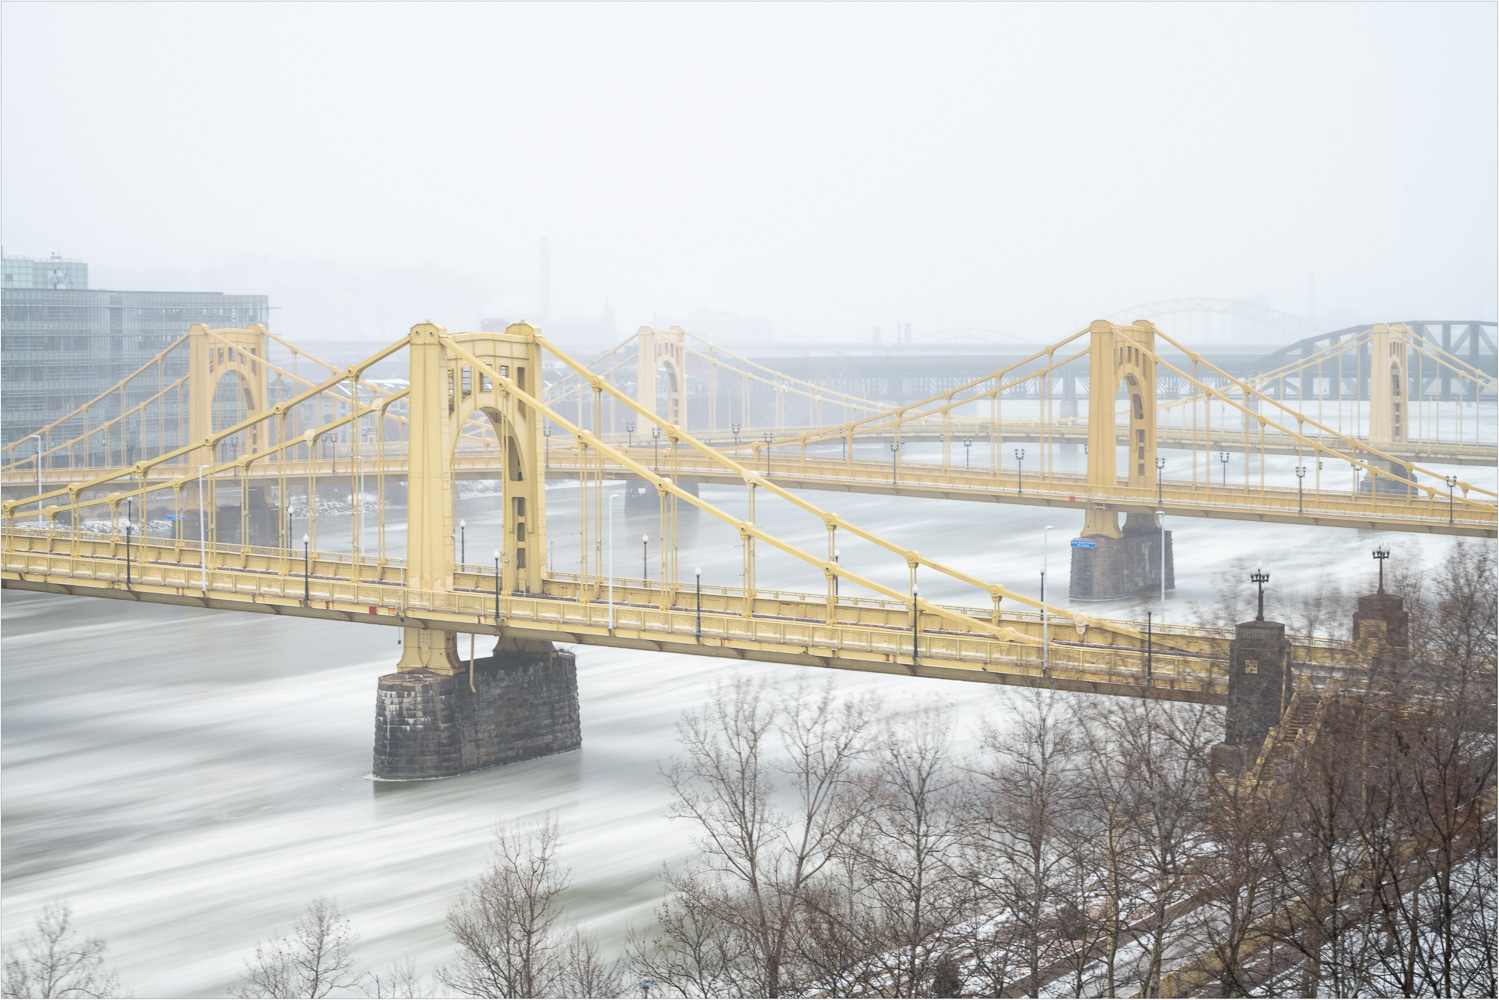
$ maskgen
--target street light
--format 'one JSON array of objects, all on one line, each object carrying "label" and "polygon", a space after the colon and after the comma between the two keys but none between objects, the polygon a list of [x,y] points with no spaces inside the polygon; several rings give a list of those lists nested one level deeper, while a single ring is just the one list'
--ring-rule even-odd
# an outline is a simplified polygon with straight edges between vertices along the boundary
[{"label": "street light", "polygon": [[918,657],[919,629],[919,610],[918,599],[919,589],[913,582],[912,589],[912,624],[913,646],[912,654],[913,664],[913,672],[919,664]]},{"label": "street light", "polygon": [[696,583],[696,638],[700,643],[702,634],[701,621],[701,577],[702,573],[701,566],[695,569]]},{"label": "street light", "polygon": [[[835,573],[833,581],[834,597],[837,598],[839,594],[839,576]],[[841,564],[841,551],[835,548],[833,554],[835,564]]]},{"label": "street light", "polygon": [[737,423],[731,423],[731,429],[734,439],[735,447],[737,448],[739,443],[738,439],[742,424]]},{"label": "street light", "polygon": [[198,468],[198,493],[200,536],[200,566],[201,572],[200,587],[206,596],[206,551],[205,506],[203,498],[203,472],[211,466],[201,464]]},{"label": "street light", "polygon": [[1222,483],[1225,488],[1226,486],[1226,478],[1227,466],[1230,457],[1227,452],[1219,452],[1219,460],[1222,466]]},{"label": "street light", "polygon": [[1270,580],[1270,574],[1258,568],[1250,577],[1251,581],[1257,584],[1258,588],[1258,605],[1256,621],[1264,621],[1263,606],[1263,585]]},{"label": "street light", "polygon": [[545,467],[548,471],[550,467],[549,446],[549,440],[552,432],[550,424],[544,424],[542,429],[544,438],[545,456]]},{"label": "street light", "polygon": [[1041,596],[1043,619],[1043,675],[1049,671],[1049,609],[1047,604],[1046,581],[1048,564],[1047,560],[1049,545],[1049,532],[1054,527],[1046,524],[1043,528],[1043,565],[1041,573]]},{"label": "street light", "polygon": [[1022,471],[1022,465],[1025,452],[1024,448],[1015,448],[1014,453],[1017,463],[1017,495],[1023,494]]},{"label": "street light", "polygon": [[896,485],[898,481],[898,453],[902,445],[902,441],[898,440],[893,440],[889,445],[892,455],[892,485]]},{"label": "street light", "polygon": [[636,427],[636,423],[633,421],[627,421],[625,425],[627,433],[627,447],[632,447],[633,443],[633,433]]},{"label": "street light", "polygon": [[1166,462],[1162,456],[1155,459],[1155,464],[1158,471],[1158,504],[1163,504],[1162,492],[1163,472]]},{"label": "street light", "polygon": [[1384,593],[1383,580],[1383,567],[1385,560],[1389,559],[1390,555],[1390,549],[1386,546],[1380,546],[1372,551],[1372,556],[1377,562],[1379,570],[1379,576],[1378,593]]},{"label": "street light", "polygon": [[1447,475],[1444,480],[1449,489],[1449,524],[1454,524],[1454,495],[1453,490],[1459,481],[1458,477],[1451,475]]},{"label": "street light", "polygon": [[1304,478],[1307,472],[1306,466],[1299,465],[1295,467],[1295,473],[1298,480],[1298,515],[1303,514]]},{"label": "street light", "polygon": [[308,534],[304,533],[303,539],[304,547],[304,605],[310,605],[310,539]]},{"label": "street light", "polygon": [[608,573],[609,577],[608,594],[608,624],[611,634],[614,628],[614,586],[612,532],[614,505],[620,498],[619,494],[614,494],[609,497],[608,538]]},{"label": "street light", "polygon": [[659,440],[661,429],[658,425],[653,425],[652,429],[653,447],[653,469],[659,472]]},{"label": "street light", "polygon": [[497,548],[493,551],[494,569],[494,615],[497,628],[498,628],[500,616],[500,590],[501,586],[500,565],[500,552]]},{"label": "street light", "polygon": [[43,506],[40,497],[42,493],[42,436],[38,434],[33,434],[28,436],[37,440],[35,462],[36,466],[38,503],[38,522],[39,526],[44,523]]},{"label": "street light", "polygon": [[466,563],[466,520],[460,519],[460,565]]},{"label": "street light", "polygon": [[1153,667],[1153,642],[1152,613],[1147,609],[1147,651],[1145,682],[1145,695],[1148,696],[1152,681]]},{"label": "street light", "polygon": [[649,579],[648,568],[648,544],[649,538],[648,534],[642,533],[642,567],[643,565],[642,578],[644,581]]},{"label": "street light", "polygon": [[973,442],[972,437],[965,436],[963,439],[963,443],[965,448],[965,468],[971,467],[971,446]]},{"label": "street light", "polygon": [[768,431],[763,433],[762,438],[766,446],[765,452],[766,462],[766,475],[770,476],[771,452],[770,445],[773,439],[773,435]]},{"label": "street light", "polygon": [[132,523],[131,516],[128,512],[125,524],[126,545],[125,547],[127,578],[127,589],[131,589],[132,585],[131,568],[131,550]]}]

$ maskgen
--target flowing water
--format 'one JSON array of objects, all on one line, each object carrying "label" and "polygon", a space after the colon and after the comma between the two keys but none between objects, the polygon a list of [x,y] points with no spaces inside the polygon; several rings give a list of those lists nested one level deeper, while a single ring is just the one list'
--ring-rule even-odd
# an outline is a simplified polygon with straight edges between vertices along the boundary
[{"label": "flowing water", "polygon": [[[3,933],[9,947],[48,900],[67,900],[84,932],[105,938],[124,987],[141,996],[212,996],[231,990],[256,942],[288,927],[312,898],[330,895],[353,917],[366,966],[412,955],[425,974],[452,954],[442,921],[465,881],[482,870],[494,823],[554,813],[564,830],[563,861],[575,871],[568,914],[616,948],[630,923],[646,922],[659,895],[658,872],[691,851],[691,829],[662,815],[670,800],[656,767],[675,750],[675,724],[683,711],[704,705],[718,680],[737,675],[767,676],[780,685],[830,677],[840,690],[876,692],[905,712],[929,705],[951,705],[964,735],[984,721],[1001,726],[1018,691],[990,686],[585,647],[577,647],[584,748],[576,752],[438,781],[392,784],[369,779],[376,677],[393,669],[398,653],[394,629],[6,591],[0,604],[3,664]],[[1190,620],[1214,606],[1229,574],[1243,607],[1254,598],[1240,571],[1261,562],[1273,573],[1266,606],[1335,583],[1354,594],[1372,590],[1371,547],[1387,542],[1401,561],[1439,561],[1453,539],[1174,518],[1177,587],[1165,604],[1130,600],[1086,607],[1095,614]],[[1044,525],[1051,522],[1049,597],[1065,604],[1068,540],[1080,527],[1080,511],[811,493],[811,501],[967,572],[1038,595]],[[679,563],[684,580],[700,565],[705,583],[738,584],[741,562],[736,533],[700,514],[684,517]],[[460,502],[469,561],[484,563],[500,535],[496,499],[476,495]],[[548,489],[555,568],[576,568],[575,487]],[[761,501],[758,523],[822,556],[826,531],[815,518]],[[634,575],[640,568],[642,532],[657,537],[657,517],[619,511],[614,527],[617,573]],[[839,538],[842,562],[903,589],[906,568],[865,544]],[[822,577],[786,557],[764,556],[758,584],[820,591]],[[923,598],[979,603],[973,595],[923,573]],[[703,497],[742,514],[743,491],[704,487]],[[322,538],[348,537],[348,516],[319,515]],[[1275,463],[1274,478],[1292,486],[1289,460]],[[653,577],[658,552],[646,546]]]}]

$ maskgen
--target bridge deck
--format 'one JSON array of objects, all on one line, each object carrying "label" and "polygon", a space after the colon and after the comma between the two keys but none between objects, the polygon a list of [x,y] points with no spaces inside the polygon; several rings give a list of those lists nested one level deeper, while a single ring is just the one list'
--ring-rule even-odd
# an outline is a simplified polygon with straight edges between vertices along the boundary
[{"label": "bridge deck", "polygon": [[[152,539],[132,545],[128,575],[123,541],[88,535],[6,532],[0,559],[0,585],[9,588],[262,613],[733,658],[1092,692],[1224,704],[1228,634],[1220,630],[1157,625],[1148,668],[1144,649],[1124,644],[1119,632],[1080,629],[1066,618],[1052,618],[1049,670],[1043,670],[1038,613],[964,609],[1000,633],[953,631],[950,620],[923,611],[916,664],[911,663],[910,609],[896,602],[771,591],[748,595],[734,587],[703,587],[700,631],[693,588],[637,579],[617,578],[611,619],[607,579],[550,576],[542,593],[493,593],[491,576],[482,567],[459,567],[452,592],[417,591],[404,585],[405,568],[396,562],[360,563],[347,556],[318,555],[304,581],[300,552],[222,546],[210,548],[206,576],[195,545]],[[1294,654],[1303,665],[1341,663],[1347,652],[1343,643],[1301,638]]]},{"label": "bridge deck", "polygon": [[[1230,482],[1225,486],[1164,479],[1160,490],[1122,485],[1107,489],[1090,488],[1082,474],[1002,471],[902,461],[894,474],[889,461],[771,455],[769,473],[777,484],[790,489],[861,493],[1082,509],[1090,502],[1106,503],[1119,510],[1147,512],[1161,509],[1171,516],[1486,537],[1499,535],[1499,506],[1457,496],[1451,506],[1445,492],[1410,498],[1396,494],[1292,488]],[[684,482],[742,485],[742,477],[705,456],[687,452],[679,456],[675,473],[660,453],[637,446],[626,453]],[[350,475],[350,462],[346,460],[263,462],[250,466],[246,479],[270,483],[284,476],[294,487],[311,473],[319,477]],[[458,452],[452,464],[453,475],[467,479],[495,478],[499,473],[498,454]],[[374,491],[375,476],[405,477],[405,456],[397,454],[361,465],[367,490]],[[558,448],[548,454],[546,474],[551,479],[577,478],[579,463],[575,450]],[[147,482],[164,483],[191,470],[158,466],[159,477],[148,477]],[[609,479],[629,476],[624,467],[606,462],[601,471]],[[237,478],[219,480],[221,486],[238,484]],[[756,471],[767,469],[762,459]]]}]

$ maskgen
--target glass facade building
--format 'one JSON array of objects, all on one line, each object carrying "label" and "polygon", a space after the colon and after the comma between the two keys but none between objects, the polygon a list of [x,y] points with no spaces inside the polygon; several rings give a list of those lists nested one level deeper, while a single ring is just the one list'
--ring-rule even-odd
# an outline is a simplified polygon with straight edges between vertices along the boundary
[{"label": "glass facade building", "polygon": [[[4,256],[0,294],[0,443],[7,444],[27,436],[99,395],[148,362],[197,322],[217,328],[241,328],[257,322],[268,326],[268,296],[194,292],[117,291],[88,289],[87,263],[55,257],[46,260]],[[187,351],[182,347],[167,362],[165,378],[169,381],[187,373]],[[125,408],[136,405],[157,391],[154,376],[126,395]],[[60,427],[50,435],[54,444],[83,431],[82,422],[76,427]],[[105,403],[93,422],[119,412],[118,396]],[[155,441],[137,442],[143,451],[154,450]],[[154,433],[151,421],[143,430],[147,435]],[[169,413],[166,424],[176,427]]]}]

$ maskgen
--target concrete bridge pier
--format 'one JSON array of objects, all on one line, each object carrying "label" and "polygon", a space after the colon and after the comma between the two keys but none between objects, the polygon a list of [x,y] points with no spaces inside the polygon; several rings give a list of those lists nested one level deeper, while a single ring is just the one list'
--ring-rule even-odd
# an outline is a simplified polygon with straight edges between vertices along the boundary
[{"label": "concrete bridge pier", "polygon": [[1070,600],[1110,600],[1159,593],[1163,571],[1168,591],[1174,588],[1174,557],[1171,531],[1164,532],[1164,552],[1162,534],[1149,515],[1131,514],[1126,517],[1122,532],[1117,537],[1104,533],[1085,534],[1073,541],[1069,590]]},{"label": "concrete bridge pier", "polygon": [[[219,505],[216,511],[217,538],[220,542],[258,546],[275,547],[280,545],[280,526],[283,515],[280,507],[271,503],[271,486],[251,486],[247,489],[241,505]],[[242,515],[247,515],[244,519],[244,525],[248,530],[248,537],[242,538]]]},{"label": "concrete bridge pier", "polygon": [[[491,655],[474,659],[472,666],[453,655],[446,657],[452,673],[415,659],[416,666],[378,678],[372,772],[377,778],[397,780],[436,778],[578,749],[581,744],[575,653],[556,649],[550,642],[501,638]],[[417,632],[455,652],[454,634],[408,629],[408,643]]]}]

